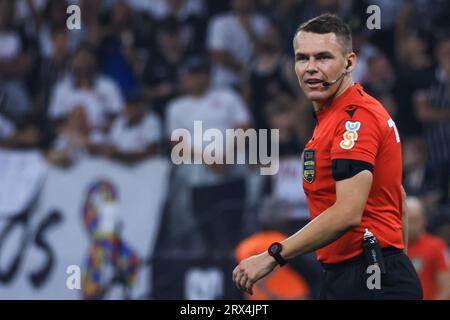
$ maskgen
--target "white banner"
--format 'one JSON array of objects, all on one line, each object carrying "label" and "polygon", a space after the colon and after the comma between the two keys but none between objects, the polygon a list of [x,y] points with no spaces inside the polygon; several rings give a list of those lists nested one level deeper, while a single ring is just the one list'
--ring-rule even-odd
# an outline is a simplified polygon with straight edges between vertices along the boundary
[{"label": "white banner", "polygon": [[45,160],[38,151],[18,151],[0,150],[0,216],[8,216],[25,210],[41,187],[46,175],[48,166]]},{"label": "white banner", "polygon": [[[111,299],[121,299],[126,297],[136,299],[143,298],[148,294],[151,287],[150,270],[144,261],[152,254],[160,224],[162,208],[166,196],[169,177],[169,163],[164,159],[152,159],[135,166],[125,166],[103,159],[86,159],[69,169],[50,167],[40,195],[40,200],[37,209],[27,215],[17,216],[12,219],[1,218],[0,223],[0,299],[83,299],[83,291],[96,289],[91,285],[96,282],[106,283],[117,271],[114,266],[120,265],[124,274],[128,274],[127,266],[136,261],[130,258],[136,257],[145,264],[139,267],[135,278],[129,277],[131,285],[126,292],[119,284],[112,287],[100,298]],[[94,266],[100,262],[101,270],[97,275],[95,268],[87,269],[88,259]],[[84,274],[89,271],[89,283],[84,281]],[[110,242],[112,234],[117,241]]]}]

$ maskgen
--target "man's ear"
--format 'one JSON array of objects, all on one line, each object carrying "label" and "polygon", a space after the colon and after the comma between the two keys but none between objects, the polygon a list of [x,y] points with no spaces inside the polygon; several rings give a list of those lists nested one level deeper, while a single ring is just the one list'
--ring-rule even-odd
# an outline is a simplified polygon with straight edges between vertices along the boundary
[{"label": "man's ear", "polygon": [[352,52],[348,54],[347,59],[347,64],[345,69],[347,72],[351,72],[354,69],[356,60],[356,54],[353,52]]}]

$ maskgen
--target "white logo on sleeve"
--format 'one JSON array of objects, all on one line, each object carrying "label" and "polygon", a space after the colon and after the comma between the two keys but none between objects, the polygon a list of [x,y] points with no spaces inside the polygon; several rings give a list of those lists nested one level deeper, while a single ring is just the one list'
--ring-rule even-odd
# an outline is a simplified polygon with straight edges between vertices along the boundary
[{"label": "white logo on sleeve", "polygon": [[357,132],[360,128],[360,122],[355,122],[347,121],[345,125],[346,130],[344,134],[343,135],[343,139],[340,143],[340,147],[343,149],[348,150],[353,148],[358,138],[358,134]]}]

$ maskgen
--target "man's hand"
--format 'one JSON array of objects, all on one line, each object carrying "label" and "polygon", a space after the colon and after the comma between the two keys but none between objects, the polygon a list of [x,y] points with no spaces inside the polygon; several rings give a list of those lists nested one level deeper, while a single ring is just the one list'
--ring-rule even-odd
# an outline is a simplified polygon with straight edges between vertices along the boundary
[{"label": "man's hand", "polygon": [[242,261],[239,264],[233,271],[233,281],[239,290],[246,292],[251,295],[253,294],[253,285],[259,280],[274,270],[277,265],[276,261],[266,252],[253,256]]}]

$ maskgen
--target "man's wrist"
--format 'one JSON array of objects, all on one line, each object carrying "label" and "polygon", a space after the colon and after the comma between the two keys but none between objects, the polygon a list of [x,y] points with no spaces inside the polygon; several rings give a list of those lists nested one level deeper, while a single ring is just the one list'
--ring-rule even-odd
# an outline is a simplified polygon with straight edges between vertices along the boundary
[{"label": "man's wrist", "polygon": [[271,268],[272,269],[273,269],[278,266],[279,266],[279,265],[275,259],[270,255],[269,255],[267,251],[263,253],[264,256],[268,263]]},{"label": "man's wrist", "polygon": [[282,266],[286,264],[288,262],[281,256],[282,248],[283,250],[283,246],[282,244],[278,242],[274,242],[269,246],[267,251],[268,255],[270,255],[278,265]]}]

